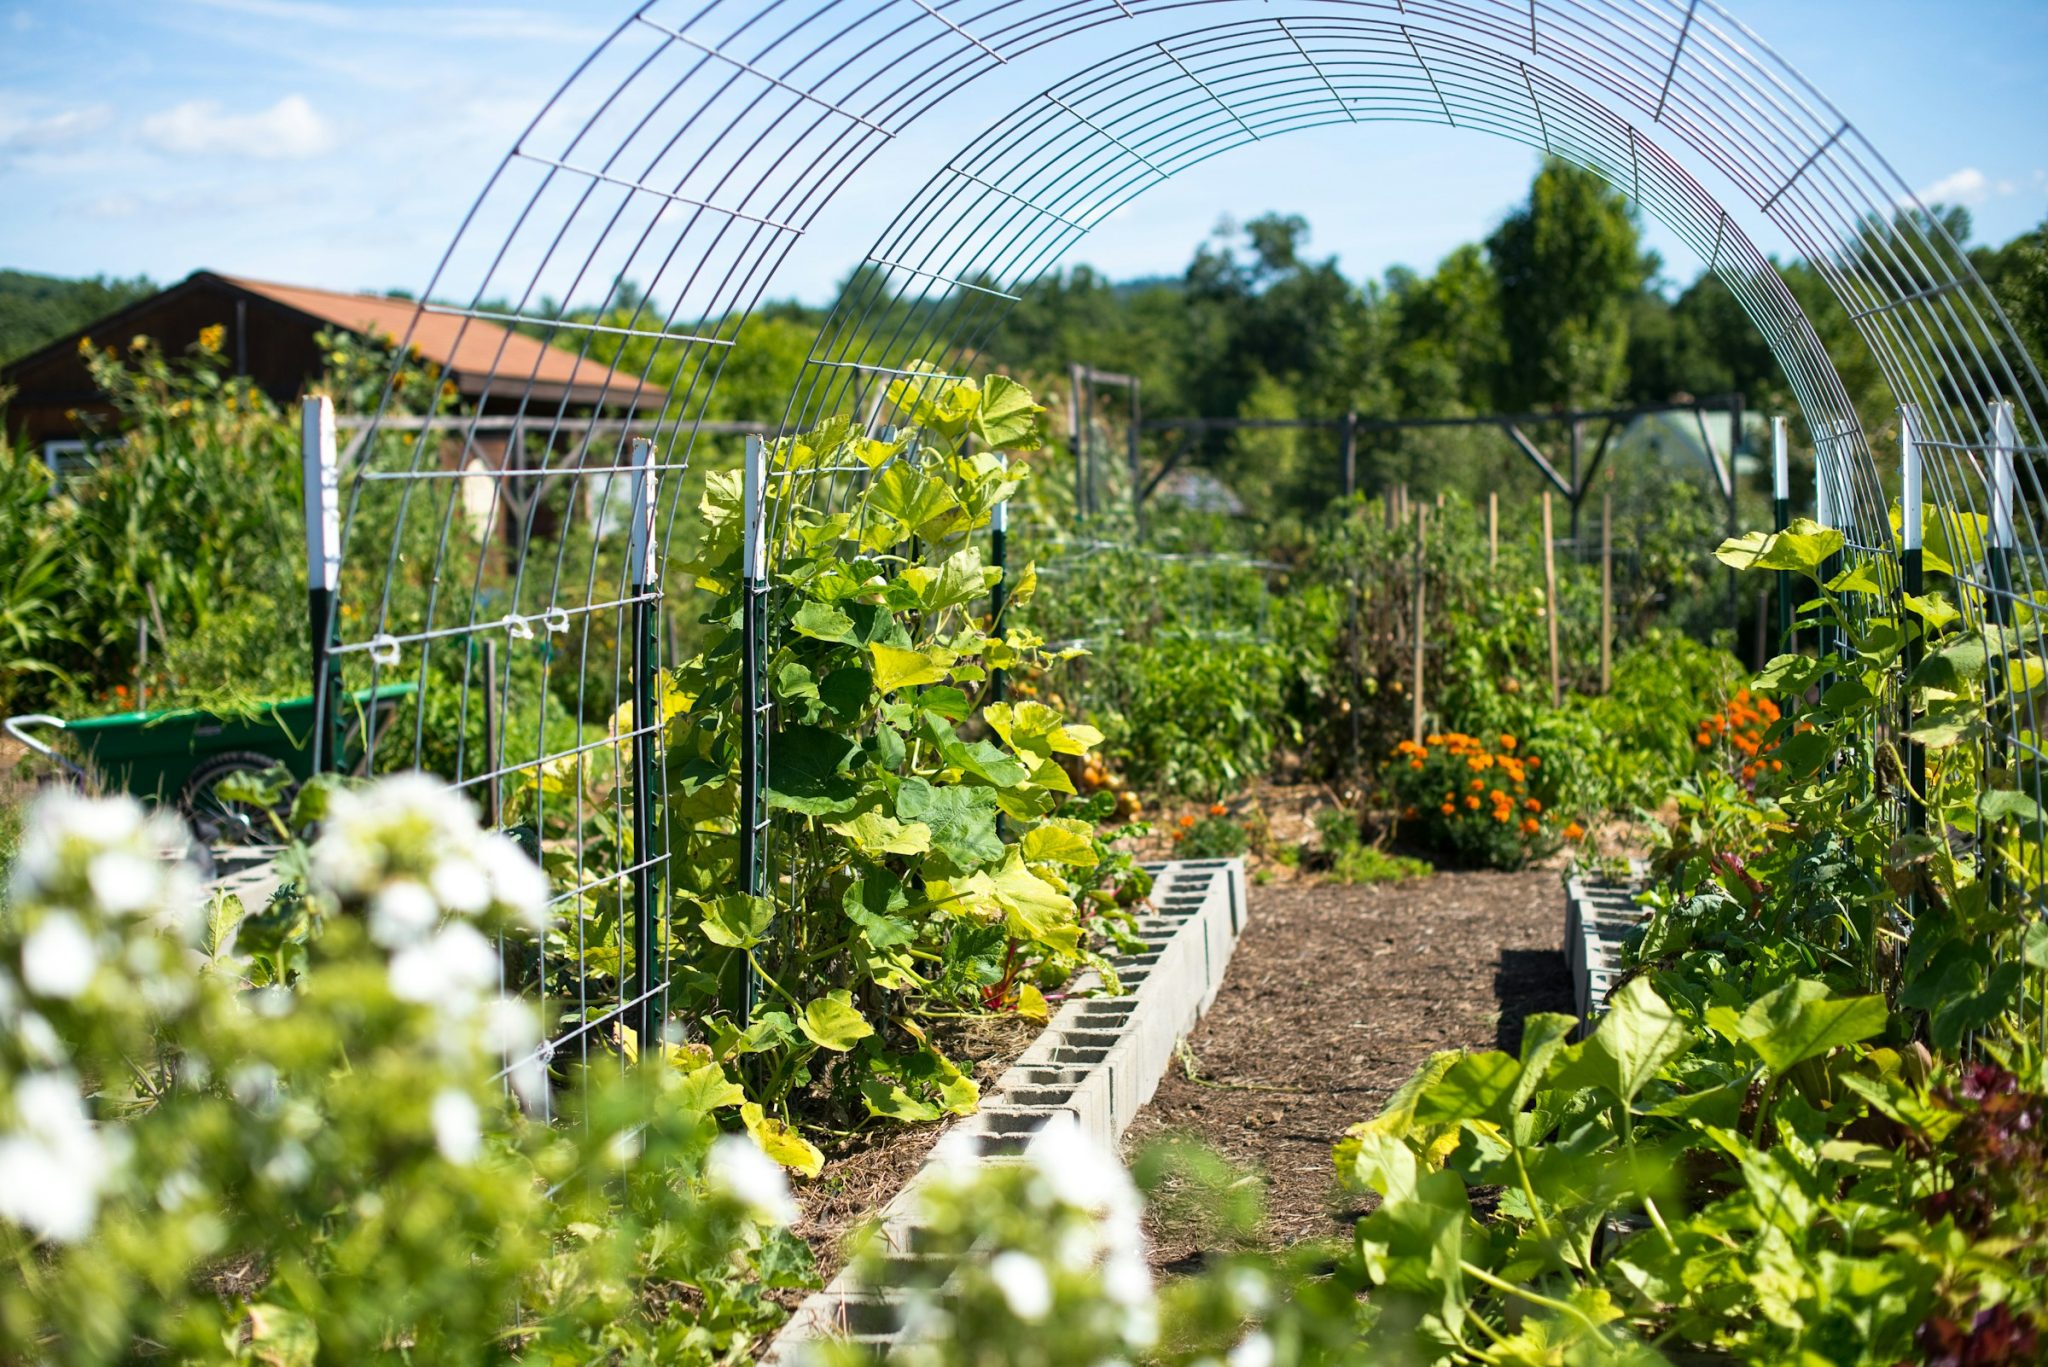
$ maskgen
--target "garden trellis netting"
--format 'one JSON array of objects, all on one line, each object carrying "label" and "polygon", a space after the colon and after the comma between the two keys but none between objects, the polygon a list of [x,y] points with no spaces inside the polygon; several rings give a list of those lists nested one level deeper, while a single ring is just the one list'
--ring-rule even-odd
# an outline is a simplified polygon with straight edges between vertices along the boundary
[{"label": "garden trellis netting", "polygon": [[[380,762],[433,763],[466,792],[527,779],[537,825],[561,818],[577,833],[553,873],[577,929],[549,952],[574,959],[564,979],[522,964],[520,983],[584,995],[550,1051],[655,1010],[666,979],[650,958],[667,858],[650,823],[663,804],[664,767],[648,712],[684,469],[703,458],[712,396],[736,338],[800,237],[829,226],[838,196],[879,193],[889,143],[939,113],[979,128],[903,204],[816,338],[782,422],[789,434],[841,413],[888,425],[887,384],[962,372],[1011,301],[1107,217],[1151,188],[1232,148],[1327,124],[1430,123],[1502,136],[1597,172],[1685,242],[1741,302],[1785,373],[1818,461],[1822,505],[1880,599],[1900,591],[1900,561],[1887,484],[1830,358],[1769,259],[1694,171],[1727,184],[1746,222],[1768,223],[1825,278],[1914,422],[1928,483],[1951,546],[1984,545],[1955,569],[1962,609],[1974,625],[2008,624],[2040,656],[2042,380],[1967,258],[1860,133],[1753,32],[1707,0],[1300,0],[1271,4],[1224,0],[657,0],[629,14],[520,134],[421,295],[424,311],[507,322],[588,356],[599,335],[647,338],[680,363],[665,391],[619,394],[636,432],[573,470],[597,497],[528,505],[520,527],[477,532],[465,488],[494,510],[512,483],[565,472],[472,463],[483,437],[475,419],[452,416],[367,434],[341,480],[343,551],[331,657],[351,682],[430,677],[430,662],[495,639],[508,657],[490,681],[465,666],[404,725],[373,738]],[[1994,699],[1992,763],[2017,774],[2037,801],[2043,768],[2031,715],[2010,696]],[[753,892],[774,895],[779,833],[756,780],[747,794]],[[566,405],[499,372],[484,399],[541,434]],[[752,695],[719,700],[744,722],[750,776],[767,762],[772,719],[751,667]],[[773,594],[784,504],[758,503],[757,595]],[[984,126],[975,86],[999,72],[1044,89]],[[595,299],[632,308],[626,323],[565,322],[543,301]],[[599,531],[620,492],[648,540],[642,557]],[[484,745],[471,722],[488,686],[505,723]],[[858,475],[824,471],[806,498],[829,506]]]}]

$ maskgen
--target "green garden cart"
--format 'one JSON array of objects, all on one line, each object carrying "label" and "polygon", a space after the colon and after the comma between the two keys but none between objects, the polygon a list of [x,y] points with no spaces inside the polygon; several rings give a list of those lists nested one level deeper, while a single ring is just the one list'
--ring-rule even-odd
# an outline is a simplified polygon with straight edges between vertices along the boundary
[{"label": "green garden cart", "polygon": [[[174,804],[204,845],[261,843],[260,813],[219,790],[231,777],[270,775],[282,770],[294,787],[313,774],[314,696],[259,704],[247,714],[225,714],[197,709],[128,712],[70,720],[43,714],[9,717],[0,725],[25,746],[56,761],[82,783],[130,793],[149,802]],[[338,767],[351,773],[363,765],[363,727],[373,721],[380,730],[418,685],[404,682],[346,694]],[[41,727],[61,730],[67,743],[54,745],[32,733]]]}]

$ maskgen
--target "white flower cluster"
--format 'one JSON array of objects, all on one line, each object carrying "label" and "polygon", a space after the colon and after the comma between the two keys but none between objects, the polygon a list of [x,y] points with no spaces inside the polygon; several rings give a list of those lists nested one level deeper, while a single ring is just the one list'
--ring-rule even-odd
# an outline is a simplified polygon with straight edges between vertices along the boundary
[{"label": "white flower cluster", "polygon": [[[1095,1320],[1133,1360],[1142,1357],[1158,1341],[1158,1312],[1142,1226],[1142,1201],[1123,1164],[1066,1116],[1056,1116],[1025,1151],[1031,1175],[1022,1210],[1005,1211],[1005,1217],[1024,1216],[1014,1238],[987,1258],[986,1276],[1012,1317],[1026,1324],[1048,1323],[1048,1332],[1069,1332],[1091,1314],[1071,1299],[1061,1310],[1060,1323],[1050,1323],[1062,1278],[1069,1287],[1083,1280],[1096,1298]],[[988,1185],[996,1170],[975,1158],[971,1137],[959,1132],[941,1141],[937,1169],[921,1200],[927,1221],[970,1220],[1014,1198]],[[955,1338],[962,1329],[928,1293],[913,1290],[911,1309],[917,1328],[906,1359],[945,1362],[971,1359],[948,1349],[927,1354],[924,1349]]]},{"label": "white flower cluster", "polygon": [[468,801],[425,773],[386,778],[364,789],[336,791],[332,796],[322,835],[312,849],[311,874],[315,884],[347,902],[367,907],[371,933],[378,943],[394,949],[418,942],[432,932],[442,911],[475,919],[494,911],[535,932],[545,929],[550,891],[546,877],[510,837],[481,831]]},{"label": "white flower cluster", "polygon": [[50,1017],[91,1009],[171,1011],[191,1000],[196,982],[190,944],[199,924],[201,897],[195,873],[176,855],[185,845],[184,829],[168,814],[151,815],[130,796],[91,800],[68,790],[52,790],[31,805],[8,887],[5,935],[14,962],[0,959],[0,1037],[9,1047],[0,1074],[0,1216],[50,1241],[75,1241],[91,1230],[102,1194],[120,1165],[119,1146],[91,1123],[65,1045]]},{"label": "white flower cluster", "polygon": [[[482,1049],[513,1061],[510,1080],[530,1102],[545,1084],[544,1068],[530,1052],[540,1039],[539,1023],[528,1004],[500,995],[500,955],[479,925],[511,925],[537,934],[546,928],[551,890],[546,875],[511,838],[481,830],[469,802],[428,775],[406,774],[333,795],[321,836],[312,848],[309,872],[314,889],[364,912],[371,938],[392,953],[387,977],[394,997],[432,1007],[448,1021],[475,1025]],[[452,1100],[437,1102],[435,1125],[445,1155],[472,1152]]]},{"label": "white flower cluster", "polygon": [[782,1166],[767,1156],[750,1136],[727,1133],[715,1141],[706,1161],[706,1185],[713,1194],[737,1204],[761,1221],[785,1227],[797,1219],[799,1213]]}]

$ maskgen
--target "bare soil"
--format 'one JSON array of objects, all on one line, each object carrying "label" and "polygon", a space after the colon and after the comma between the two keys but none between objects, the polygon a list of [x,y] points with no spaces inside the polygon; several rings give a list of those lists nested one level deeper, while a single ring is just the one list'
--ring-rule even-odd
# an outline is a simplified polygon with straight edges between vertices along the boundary
[{"label": "bare soil", "polygon": [[[1257,1175],[1266,1189],[1266,1216],[1256,1242],[1274,1248],[1343,1235],[1373,1199],[1340,1190],[1335,1180],[1330,1148],[1349,1125],[1376,1115],[1390,1093],[1435,1051],[1453,1048],[1518,1048],[1522,1019],[1534,1011],[1570,1011],[1573,1002],[1562,956],[1563,892],[1557,870],[1447,873],[1387,886],[1269,885],[1250,890],[1250,917],[1217,1001],[1125,1138],[1127,1156],[1166,1136],[1195,1139]],[[1154,1262],[1166,1271],[1198,1266],[1207,1252],[1205,1228],[1153,1221]]]}]

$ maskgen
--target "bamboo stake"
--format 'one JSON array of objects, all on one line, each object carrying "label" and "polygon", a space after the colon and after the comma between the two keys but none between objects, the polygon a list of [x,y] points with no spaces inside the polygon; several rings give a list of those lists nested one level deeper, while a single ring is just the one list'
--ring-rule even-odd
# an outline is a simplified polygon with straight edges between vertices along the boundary
[{"label": "bamboo stake", "polygon": [[1611,528],[1612,513],[1611,502],[1611,490],[1603,490],[1601,540],[1601,594],[1600,688],[1603,695],[1610,691],[1612,670],[1613,607],[1613,570]]},{"label": "bamboo stake", "polygon": [[1417,544],[1415,566],[1414,609],[1412,655],[1412,742],[1421,744],[1424,732],[1425,624],[1425,584],[1428,508],[1417,508]]},{"label": "bamboo stake", "polygon": [[1562,701],[1559,647],[1557,584],[1554,551],[1552,495],[1546,490],[1542,496],[1542,530],[1551,695],[1554,706],[1560,706]]},{"label": "bamboo stake", "polygon": [[1498,492],[1488,492],[1488,520],[1489,570],[1495,570],[1498,566]]}]

